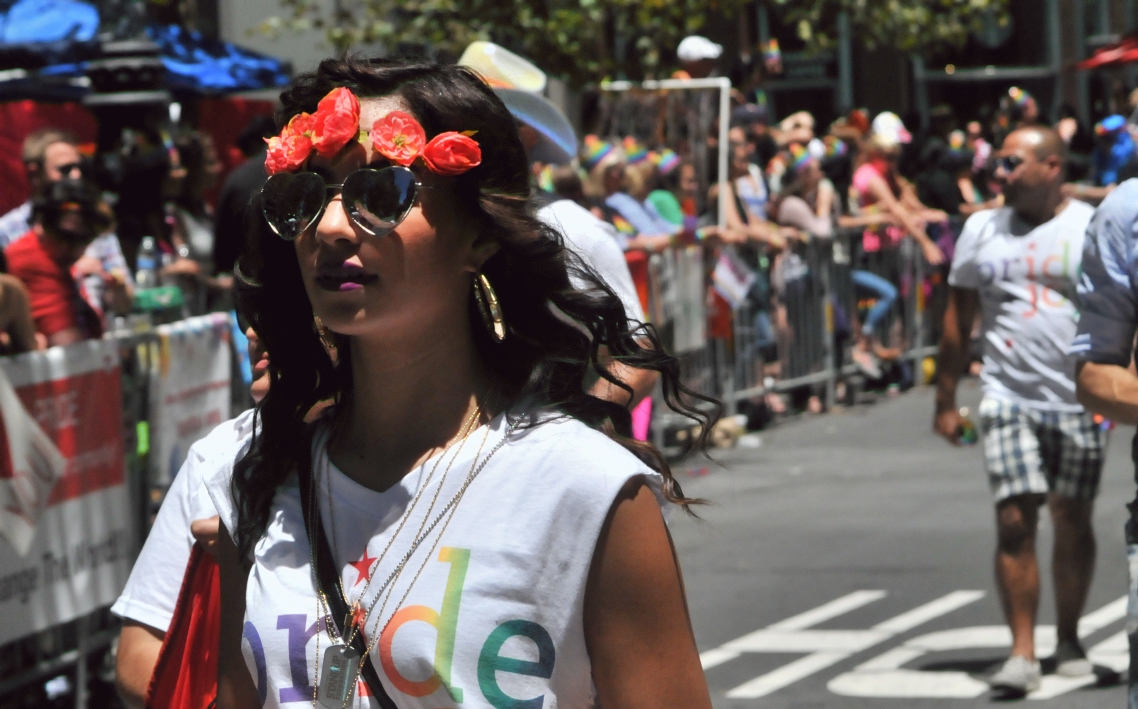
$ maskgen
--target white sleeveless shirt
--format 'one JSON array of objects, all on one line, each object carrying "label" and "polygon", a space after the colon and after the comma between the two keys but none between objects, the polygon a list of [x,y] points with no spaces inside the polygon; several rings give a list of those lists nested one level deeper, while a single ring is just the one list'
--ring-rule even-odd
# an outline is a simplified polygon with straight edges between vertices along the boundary
[{"label": "white sleeveless shirt", "polygon": [[[313,465],[323,525],[350,602],[362,596],[366,608],[406,553],[425,521],[428,526],[457,492],[475,464],[506,439],[461,497],[448,524],[441,523],[420,545],[395,581],[386,604],[380,599],[369,616],[364,639],[373,647],[368,656],[390,697],[403,709],[455,706],[501,709],[543,709],[593,707],[595,694],[583,631],[583,607],[586,582],[599,531],[620,489],[631,477],[644,475],[660,499],[661,477],[621,446],[575,419],[562,418],[510,433],[501,416],[440,457],[431,458],[383,494],[361,486],[331,465],[321,444],[327,433],[317,432]],[[319,617],[296,477],[276,491],[266,533],[256,546],[247,587],[243,653],[264,707],[299,706],[312,703],[317,651],[321,662],[331,640]],[[245,440],[236,450],[218,451],[213,475],[206,473],[206,485],[227,530],[237,525],[230,489],[233,461],[248,444]],[[360,680],[350,707],[379,707]],[[369,585],[366,575],[375,558],[382,556]],[[405,522],[387,553],[383,552],[405,516]],[[412,508],[411,502],[423,484],[422,496]]]}]

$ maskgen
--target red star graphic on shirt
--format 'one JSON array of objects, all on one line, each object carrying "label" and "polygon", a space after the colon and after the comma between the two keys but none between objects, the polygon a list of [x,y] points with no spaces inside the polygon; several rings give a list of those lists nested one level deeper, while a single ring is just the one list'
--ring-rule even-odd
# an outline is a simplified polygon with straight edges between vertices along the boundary
[{"label": "red star graphic on shirt", "polygon": [[358,574],[356,582],[353,584],[353,588],[362,582],[370,580],[372,571],[371,567],[378,557],[370,557],[367,549],[365,548],[363,556],[359,561],[348,564],[357,570]]},{"label": "red star graphic on shirt", "polygon": [[367,611],[361,607],[357,607],[353,614],[353,624],[362,638],[366,641],[364,634],[367,618]]}]

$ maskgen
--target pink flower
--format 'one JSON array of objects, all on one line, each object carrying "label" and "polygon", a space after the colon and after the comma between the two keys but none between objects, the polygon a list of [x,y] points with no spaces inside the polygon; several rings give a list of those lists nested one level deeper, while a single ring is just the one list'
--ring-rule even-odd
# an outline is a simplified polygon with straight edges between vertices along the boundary
[{"label": "pink flower", "polygon": [[422,156],[429,169],[437,174],[448,176],[463,174],[481,163],[481,149],[477,142],[467,135],[449,130],[436,136],[423,148]]},{"label": "pink flower", "polygon": [[265,164],[266,173],[270,175],[299,168],[307,159],[313,148],[311,134],[314,117],[307,113],[300,113],[293,117],[282,131],[280,135],[266,140],[268,147]]},{"label": "pink flower", "polygon": [[378,152],[395,164],[409,167],[421,153],[426,139],[424,129],[414,117],[402,111],[392,111],[373,124],[370,135],[373,145]]},{"label": "pink flower", "polygon": [[358,137],[359,129],[360,106],[358,100],[351,90],[345,87],[338,87],[327,94],[320,102],[313,118],[312,139],[313,147],[322,157],[332,158],[350,141]]}]

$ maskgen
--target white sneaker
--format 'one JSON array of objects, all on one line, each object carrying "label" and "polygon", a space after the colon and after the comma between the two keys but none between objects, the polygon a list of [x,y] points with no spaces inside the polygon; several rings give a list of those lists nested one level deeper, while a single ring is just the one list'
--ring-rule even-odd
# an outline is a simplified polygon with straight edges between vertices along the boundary
[{"label": "white sneaker", "polygon": [[993,689],[1025,694],[1039,689],[1041,682],[1041,668],[1039,662],[1030,660],[1022,656],[1012,655],[997,672],[987,678],[987,682]]},{"label": "white sneaker", "polygon": [[1066,677],[1084,677],[1093,674],[1094,670],[1092,663],[1087,659],[1085,651],[1077,641],[1064,641],[1057,646],[1054,658],[1056,665],[1055,674]]}]

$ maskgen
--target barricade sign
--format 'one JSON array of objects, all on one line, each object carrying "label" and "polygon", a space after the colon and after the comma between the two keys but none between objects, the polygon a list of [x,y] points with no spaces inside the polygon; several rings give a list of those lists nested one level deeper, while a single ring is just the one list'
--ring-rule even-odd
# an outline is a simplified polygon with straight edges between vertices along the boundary
[{"label": "barricade sign", "polygon": [[76,345],[0,359],[0,413],[3,427],[0,447],[0,644],[73,620],[113,602],[123,588],[131,568],[135,517],[125,476],[121,406],[122,402],[118,348],[114,341],[87,341]]},{"label": "barricade sign", "polygon": [[228,313],[214,313],[160,326],[156,330],[159,340],[158,370],[150,390],[151,482],[156,485],[169,485],[184,461],[190,446],[223,421],[230,417],[231,387],[230,323]]}]

